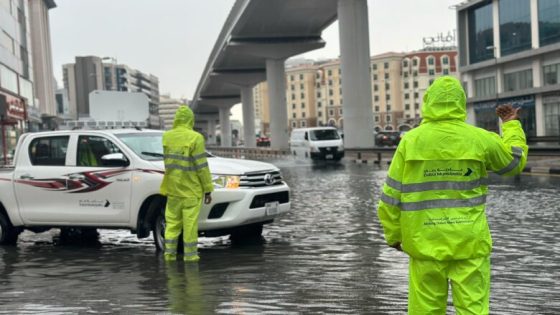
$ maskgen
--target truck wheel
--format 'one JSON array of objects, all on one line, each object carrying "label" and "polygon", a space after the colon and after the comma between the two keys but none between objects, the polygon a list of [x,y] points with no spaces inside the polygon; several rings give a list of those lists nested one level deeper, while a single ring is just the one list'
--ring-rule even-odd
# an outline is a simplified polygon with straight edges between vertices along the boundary
[{"label": "truck wheel", "polygon": [[[157,251],[165,251],[165,225],[166,227],[165,218],[165,208],[163,208],[158,216],[157,216],[153,226],[153,237],[155,246]],[[183,253],[183,234],[181,233],[178,238],[178,243],[177,247],[178,251],[178,255]]]},{"label": "truck wheel", "polygon": [[163,251],[165,247],[165,215],[164,208],[156,217],[153,227],[153,237],[155,246],[157,251]]},{"label": "truck wheel", "polygon": [[232,242],[252,240],[258,240],[262,239],[263,224],[255,224],[253,225],[249,225],[240,227],[234,230],[230,235],[230,239]]},{"label": "truck wheel", "polygon": [[0,245],[16,245],[19,234],[19,229],[13,227],[12,225],[4,214],[0,213]]}]

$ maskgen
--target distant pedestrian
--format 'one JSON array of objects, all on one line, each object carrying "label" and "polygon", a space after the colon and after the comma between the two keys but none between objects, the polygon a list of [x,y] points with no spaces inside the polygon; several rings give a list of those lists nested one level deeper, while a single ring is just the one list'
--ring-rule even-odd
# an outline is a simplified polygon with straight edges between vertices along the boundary
[{"label": "distant pedestrian", "polygon": [[165,260],[176,260],[179,235],[183,232],[184,252],[184,261],[191,261],[195,262],[199,260],[197,249],[198,231],[198,219],[203,197],[206,204],[211,203],[211,193],[213,189],[213,185],[207,162],[204,140],[202,135],[193,130],[194,122],[194,113],[186,106],[182,106],[176,111],[173,128],[163,134],[163,142],[165,173],[161,187],[161,193],[168,198],[165,213],[166,226],[165,231],[165,249],[164,256]]},{"label": "distant pedestrian", "polygon": [[518,109],[514,109],[511,105],[499,106],[496,111],[502,121],[503,136],[466,124],[466,97],[460,82],[453,77],[445,76],[436,80],[427,90],[422,109],[423,122],[420,126],[406,133],[395,152],[378,208],[378,215],[384,229],[386,242],[390,246],[409,254],[409,293],[408,314],[445,314],[449,281],[452,289],[453,301],[457,314],[489,314],[489,309],[491,237],[485,212],[488,170],[501,175],[515,175],[522,171],[526,163],[528,149],[525,136],[518,118]]}]

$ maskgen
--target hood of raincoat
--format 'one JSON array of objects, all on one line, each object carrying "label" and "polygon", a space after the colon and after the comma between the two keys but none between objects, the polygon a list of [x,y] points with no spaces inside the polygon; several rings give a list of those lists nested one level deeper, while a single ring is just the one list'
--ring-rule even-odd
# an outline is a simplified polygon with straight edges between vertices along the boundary
[{"label": "hood of raincoat", "polygon": [[185,127],[189,129],[192,129],[194,125],[194,114],[191,109],[187,106],[185,105],[181,105],[176,112],[173,125],[173,128],[181,127]]},{"label": "hood of raincoat", "polygon": [[444,76],[435,80],[425,93],[423,100],[422,112],[423,122],[437,121],[442,120],[458,120],[465,121],[467,117],[466,106],[466,97],[462,86],[458,79],[450,76]]}]

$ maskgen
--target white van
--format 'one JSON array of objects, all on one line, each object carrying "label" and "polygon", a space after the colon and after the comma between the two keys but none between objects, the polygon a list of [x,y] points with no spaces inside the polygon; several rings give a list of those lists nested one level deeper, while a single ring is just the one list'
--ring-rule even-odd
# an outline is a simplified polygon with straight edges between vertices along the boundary
[{"label": "white van", "polygon": [[310,158],[313,160],[333,160],[340,161],[344,156],[344,152],[343,141],[336,128],[332,127],[317,127],[313,128],[307,128],[293,129],[291,134],[290,145],[290,150],[296,158]]}]

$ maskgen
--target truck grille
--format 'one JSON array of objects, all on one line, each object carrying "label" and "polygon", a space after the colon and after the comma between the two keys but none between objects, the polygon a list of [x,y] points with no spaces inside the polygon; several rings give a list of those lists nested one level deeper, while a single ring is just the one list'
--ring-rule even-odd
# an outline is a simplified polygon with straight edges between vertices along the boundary
[{"label": "truck grille", "polygon": [[247,173],[240,177],[240,187],[254,188],[255,187],[262,187],[278,185],[282,184],[282,177],[279,171],[267,171],[269,172]]},{"label": "truck grille", "polygon": [[333,154],[337,153],[338,149],[338,147],[321,147],[323,148],[319,148],[320,152],[324,154]]}]

